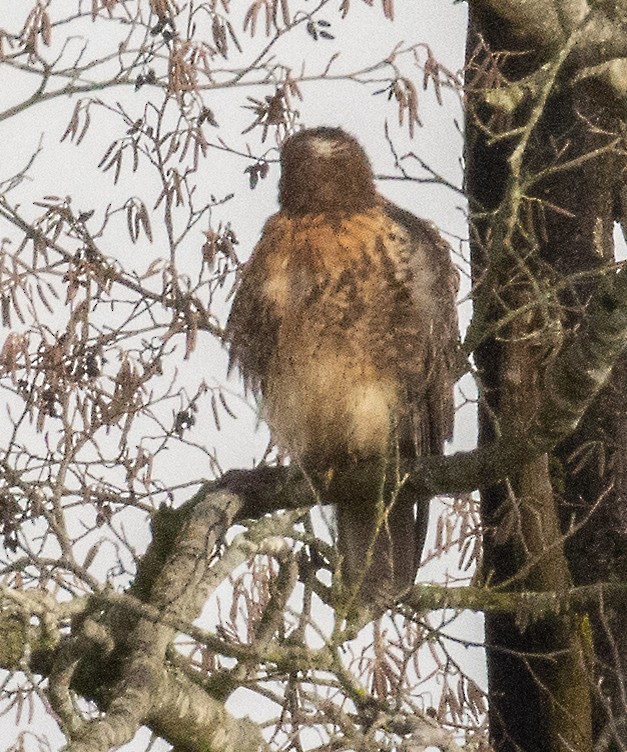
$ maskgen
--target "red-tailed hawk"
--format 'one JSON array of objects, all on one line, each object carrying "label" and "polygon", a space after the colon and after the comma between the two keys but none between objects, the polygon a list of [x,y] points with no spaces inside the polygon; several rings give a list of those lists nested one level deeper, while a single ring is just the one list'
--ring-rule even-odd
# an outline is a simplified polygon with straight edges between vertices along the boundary
[{"label": "red-tailed hawk", "polygon": [[444,440],[451,437],[453,422],[453,364],[458,335],[455,301],[457,278],[446,243],[432,226],[378,195],[370,163],[358,142],[341,129],[322,127],[298,132],[286,140],[281,151],[280,211],[267,221],[260,240],[244,268],[227,326],[232,365],[238,365],[248,387],[261,394],[263,414],[277,443],[304,467],[324,500],[336,503],[342,585],[371,605],[384,605],[412,584],[420,561],[428,513],[426,500],[417,509],[403,481],[417,455],[442,454]]}]

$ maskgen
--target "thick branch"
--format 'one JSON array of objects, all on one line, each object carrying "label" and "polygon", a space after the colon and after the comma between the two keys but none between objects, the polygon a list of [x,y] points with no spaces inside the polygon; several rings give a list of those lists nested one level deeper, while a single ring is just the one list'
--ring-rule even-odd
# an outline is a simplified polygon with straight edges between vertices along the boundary
[{"label": "thick branch", "polygon": [[[609,582],[566,588],[562,592],[544,591],[509,591],[471,586],[455,587],[433,584],[417,584],[403,597],[402,602],[414,611],[423,612],[442,609],[469,610],[485,613],[517,613],[524,610],[543,615],[560,614],[570,610],[584,612],[600,602],[619,605],[627,600],[627,582]],[[50,625],[39,622],[27,631],[25,625],[33,616],[30,603],[27,611],[17,613],[8,587],[0,590],[0,622],[3,632],[3,639],[0,651],[0,668],[11,671],[19,670],[27,646],[31,650],[29,664],[31,671],[48,677],[51,663],[50,656],[56,647],[50,638]],[[266,660],[288,664],[292,653],[297,668],[307,666],[329,671],[331,664],[320,650],[306,649],[301,645],[284,645],[269,649]],[[100,606],[112,602],[155,623],[159,623],[160,613],[157,609],[122,595],[104,594]],[[175,670],[165,669],[160,680],[167,691],[181,697],[184,691],[192,692],[188,679]],[[163,703],[160,697],[151,712],[150,727],[165,726],[170,722],[160,716]],[[50,620],[60,621],[66,618],[68,604],[59,604],[58,612],[49,613]],[[77,606],[71,610],[77,612],[88,607],[88,598],[75,598]],[[219,713],[214,699],[208,698],[208,715]],[[231,655],[250,648],[235,645],[233,651],[226,650],[220,654]],[[216,638],[209,646],[219,654],[222,640]],[[202,641],[202,631],[190,626],[188,632]],[[180,632],[186,632],[185,625],[179,624]],[[264,655],[257,655],[258,660],[264,660]],[[195,684],[193,692],[200,690]]]},{"label": "thick branch", "polygon": [[416,613],[441,609],[468,610],[485,613],[501,613],[528,614],[528,618],[543,618],[553,615],[562,615],[567,611],[584,612],[600,602],[607,603],[623,604],[627,598],[627,583],[613,582],[566,588],[562,592],[548,591],[509,591],[476,587],[450,587],[428,584],[416,584],[401,600]]},{"label": "thick branch", "polygon": [[[177,631],[173,624],[193,621],[200,613],[210,590],[212,553],[239,511],[241,503],[237,497],[224,491],[208,493],[206,488],[181,515],[170,518],[174,528],[169,536],[160,531],[155,545],[165,551],[146,557],[153,570],[151,576],[145,575],[141,590],[155,619],[142,612],[140,618],[126,612],[122,602],[105,617],[116,643],[120,642],[124,656],[121,676],[114,687],[107,687],[107,695],[112,698],[103,717],[88,724],[74,724],[76,732],[66,750],[73,752],[107,750],[131,739],[140,726],[148,725],[181,750],[244,749],[254,752],[266,746],[259,733],[253,733],[249,724],[231,719],[222,704],[166,664],[165,653]],[[95,681],[90,672],[81,672],[80,684]],[[80,620],[72,630],[81,633]],[[80,685],[78,691],[89,692],[89,687]],[[124,635],[124,629],[130,629],[130,635]],[[65,676],[68,686],[71,678]],[[163,544],[168,539],[172,545]]]}]

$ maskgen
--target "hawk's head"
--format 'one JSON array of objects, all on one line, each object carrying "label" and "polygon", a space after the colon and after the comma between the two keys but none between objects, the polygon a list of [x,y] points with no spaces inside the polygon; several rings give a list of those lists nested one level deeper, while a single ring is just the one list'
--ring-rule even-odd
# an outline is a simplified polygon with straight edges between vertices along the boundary
[{"label": "hawk's head", "polygon": [[297,215],[326,212],[343,213],[353,213],[363,211],[375,206],[378,202],[372,169],[364,151],[355,139],[339,128],[319,127],[298,132],[285,141],[281,154],[280,204],[283,211]]}]

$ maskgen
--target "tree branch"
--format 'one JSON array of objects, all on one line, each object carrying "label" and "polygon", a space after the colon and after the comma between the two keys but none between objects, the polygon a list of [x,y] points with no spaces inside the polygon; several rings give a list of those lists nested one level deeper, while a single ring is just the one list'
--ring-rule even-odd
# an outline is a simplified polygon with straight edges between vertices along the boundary
[{"label": "tree branch", "polygon": [[[123,655],[121,675],[113,687],[107,687],[107,695],[112,698],[103,717],[89,723],[80,723],[70,717],[65,725],[71,740],[65,752],[103,752],[129,741],[142,725],[147,725],[181,750],[238,748],[252,752],[265,748],[265,742],[253,724],[231,718],[222,704],[185,676],[168,665],[165,658],[166,652],[177,631],[172,623],[191,622],[199,616],[212,584],[212,554],[240,510],[241,502],[237,497],[222,490],[212,492],[201,492],[183,514],[175,515],[177,533],[170,532],[170,546],[158,554],[150,549],[147,559],[148,576],[143,570],[140,577],[142,594],[147,597],[150,614],[141,613],[140,617],[126,613],[123,601],[110,610],[104,621]],[[80,659],[76,649],[59,670],[59,659],[70,642],[78,649],[80,635],[90,620],[88,616],[81,620],[75,620],[72,636],[62,641],[51,671],[52,692],[60,709],[68,709],[65,699]],[[154,546],[164,549],[165,536],[162,531],[155,538]]]}]

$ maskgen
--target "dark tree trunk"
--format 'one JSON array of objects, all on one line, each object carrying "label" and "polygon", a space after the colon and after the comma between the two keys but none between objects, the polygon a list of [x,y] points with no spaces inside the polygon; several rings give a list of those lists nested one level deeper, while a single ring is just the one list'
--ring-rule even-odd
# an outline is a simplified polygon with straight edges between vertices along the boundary
[{"label": "dark tree trunk", "polygon": [[[586,301],[602,274],[580,274],[600,269],[613,259],[613,229],[620,186],[624,180],[625,158],[613,145],[624,122],[611,91],[597,80],[573,84],[565,67],[544,104],[531,97],[511,113],[488,111],[481,90],[496,84],[484,71],[496,52],[516,51],[518,42],[499,19],[475,16],[471,23],[468,44],[467,188],[473,219],[472,260],[482,327],[486,327],[523,304],[529,312],[514,318],[494,336],[482,339],[474,354],[481,378],[480,443],[490,442],[503,424],[528,425],[542,390],[544,365],[585,314]],[[508,483],[481,490],[482,513],[485,532],[484,575],[489,584],[528,590],[548,590],[627,577],[626,441],[627,368],[620,365],[577,429],[553,454],[522,468]],[[587,750],[613,726],[612,733],[627,743],[621,682],[626,679],[627,641],[622,615],[608,606],[584,613],[523,623],[517,616],[486,615],[491,735],[495,751],[553,752],[570,749]],[[495,133],[524,125],[539,114],[517,176],[512,176],[510,157],[520,142],[516,136],[491,143],[485,124]],[[519,81],[547,62],[538,54],[518,54],[500,58],[499,72],[510,81]],[[515,229],[503,243],[496,223],[508,214],[500,210],[511,198],[512,178],[526,180],[526,197],[515,213]],[[541,293],[558,284],[560,291],[552,307],[540,304]],[[566,169],[555,170],[532,182],[529,177],[572,160],[579,160]],[[476,54],[480,36],[489,48]]]}]

